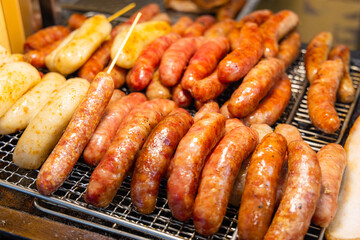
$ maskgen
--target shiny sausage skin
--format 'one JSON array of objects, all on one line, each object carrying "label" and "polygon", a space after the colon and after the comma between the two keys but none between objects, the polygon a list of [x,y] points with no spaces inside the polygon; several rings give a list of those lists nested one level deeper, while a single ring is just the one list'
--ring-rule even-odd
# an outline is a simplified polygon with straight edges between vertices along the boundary
[{"label": "shiny sausage skin", "polygon": [[205,31],[204,36],[207,40],[208,39],[219,37],[226,37],[229,33],[235,26],[236,23],[235,20],[231,19],[225,19],[223,20],[218,22],[214,24],[208,29]]},{"label": "shiny sausage skin", "polygon": [[216,68],[219,62],[228,52],[230,48],[229,40],[225,37],[219,37],[208,40],[204,43],[194,54],[189,63],[182,77],[181,82],[182,87],[192,93],[192,88],[197,81],[206,77],[212,73]]},{"label": "shiny sausage skin", "polygon": [[300,35],[297,31],[293,31],[293,32],[286,36],[279,44],[279,50],[276,56],[276,58],[280,59],[284,61],[285,67],[286,69],[296,60],[298,56],[300,51],[301,43]]},{"label": "shiny sausage skin", "polygon": [[160,79],[163,85],[170,87],[175,86],[181,79],[183,72],[186,67],[188,62],[198,48],[198,43],[201,39],[191,38],[181,38],[174,43],[166,50],[161,59],[161,62],[159,67]]},{"label": "shiny sausage skin", "polygon": [[239,28],[234,27],[228,34],[227,36],[230,42],[231,48],[232,52],[233,51],[239,47],[241,42],[240,33],[241,33],[241,29]]},{"label": "shiny sausage skin", "polygon": [[184,37],[195,37],[202,36],[207,29],[216,22],[215,18],[209,15],[202,15],[195,20],[194,23],[189,26],[184,32]]},{"label": "shiny sausage skin", "polygon": [[307,46],[306,51],[304,58],[305,67],[307,79],[311,83],[314,77],[315,77],[319,67],[322,63],[328,59],[328,55],[330,51],[330,49],[333,43],[333,37],[331,33],[329,32],[321,32],[314,37]]},{"label": "shiny sausage skin", "polygon": [[296,127],[289,124],[280,124],[276,126],[274,132],[280,134],[286,138],[288,144],[293,141],[300,140],[302,140],[302,137],[299,131]]},{"label": "shiny sausage skin", "polygon": [[221,82],[226,83],[234,82],[239,80],[246,75],[253,66],[258,62],[261,57],[263,53],[262,39],[260,29],[255,23],[245,23],[241,30],[240,35],[239,46],[229,54],[219,63],[218,70],[218,77]]},{"label": "shiny sausage skin", "polygon": [[[126,77],[126,75],[128,72],[128,70],[114,65],[110,73],[111,77],[112,76],[114,83],[114,88],[118,89],[119,88],[124,85]],[[103,71],[106,72],[107,72],[110,65],[110,64],[106,67],[105,67]]]},{"label": "shiny sausage skin", "polygon": [[270,17],[266,22],[261,25],[261,30],[263,39],[264,49],[264,57],[275,57],[277,54],[279,49],[278,42],[283,37],[297,26],[299,22],[299,19],[297,14],[289,10],[282,10],[275,14]]},{"label": "shiny sausage skin", "polygon": [[238,216],[238,235],[239,239],[257,239],[262,240],[270,224],[273,213],[275,209],[275,205],[276,191],[282,165],[287,151],[286,140],[282,135],[274,133],[270,133],[264,137],[252,155],[247,173],[245,187],[241,200],[240,210]]},{"label": "shiny sausage skin", "polygon": [[185,35],[184,34],[184,32],[193,22],[193,21],[190,17],[186,16],[181,16],[172,26],[172,32],[179,34],[181,36]]},{"label": "shiny sausage skin", "polygon": [[192,116],[185,110],[181,112],[177,111],[175,113],[171,113],[160,122],[153,130],[146,141],[136,161],[131,183],[131,199],[136,210],[144,214],[148,214],[154,211],[157,197],[161,180],[167,170],[168,164],[179,142],[189,129],[193,123]]},{"label": "shiny sausage skin", "polygon": [[205,103],[196,113],[194,117],[194,122],[196,122],[202,118],[206,113],[210,112],[219,113],[219,107],[218,103],[214,101],[210,101],[210,102]]},{"label": "shiny sausage skin", "polygon": [[156,70],[152,77],[152,79],[147,88],[146,89],[146,96],[149,100],[157,98],[167,99],[171,99],[171,90],[167,87],[162,84],[159,78],[159,72],[160,71]]},{"label": "shiny sausage skin", "polygon": [[317,207],[314,214],[312,218],[312,222],[316,225],[322,227],[327,227],[332,220],[335,216],[337,209],[337,202],[342,178],[345,168],[347,160],[346,159],[346,153],[343,147],[339,144],[331,143],[321,148],[317,155],[319,162],[322,176],[321,181],[322,184],[320,198],[318,202]]},{"label": "shiny sausage skin", "polygon": [[220,112],[226,119],[233,118],[233,115],[229,112],[228,108],[229,100],[227,101],[221,106],[220,111]]},{"label": "shiny sausage skin", "polygon": [[83,156],[86,163],[91,166],[96,166],[100,161],[102,157],[110,145],[122,121],[130,111],[140,104],[147,100],[145,96],[141,93],[132,93],[128,95],[109,104],[104,113],[101,120],[86,147],[83,153]]},{"label": "shiny sausage skin", "polygon": [[335,60],[328,60],[323,63],[319,68],[316,76],[313,80],[309,87],[307,103],[308,103],[309,116],[314,126],[319,129],[325,133],[333,133],[339,129],[341,123],[338,115],[335,108],[336,94],[339,84],[341,78],[343,74],[343,65],[342,60],[339,59]]},{"label": "shiny sausage skin", "polygon": [[344,74],[340,81],[339,88],[337,92],[337,98],[340,102],[345,103],[350,103],[354,101],[355,95],[355,88],[354,88],[352,80],[349,73],[350,55],[350,51],[348,47],[345,45],[342,44],[335,46],[331,51],[329,55],[329,60],[334,60],[338,58],[339,58],[343,61],[344,69]]},{"label": "shiny sausage skin", "polygon": [[195,200],[193,218],[195,229],[198,232],[203,235],[208,236],[216,233],[221,225],[226,212],[227,207],[231,192],[235,179],[243,161],[248,157],[255,148],[258,142],[258,137],[255,131],[245,126],[241,126],[235,128],[227,133],[220,141],[208,157],[202,172],[197,196]]},{"label": "shiny sausage skin", "polygon": [[271,10],[265,9],[261,9],[263,10],[257,10],[250,13],[242,18],[236,25],[237,28],[241,28],[247,22],[251,22],[255,23],[259,26],[269,19],[273,14]]},{"label": "shiny sausage skin", "polygon": [[229,2],[220,7],[216,14],[217,20],[220,21],[228,19],[232,19],[235,18],[240,11],[244,6],[246,4],[246,0],[230,0]]},{"label": "shiny sausage skin", "polygon": [[85,197],[85,201],[88,203],[98,207],[105,207],[109,205],[115,196],[118,189],[121,185],[129,170],[135,161],[135,157],[143,145],[147,137],[151,131],[162,119],[162,115],[158,112],[154,110],[143,110],[134,115],[126,124],[119,128],[114,139],[99,164],[92,173],[87,189]]},{"label": "shiny sausage skin", "polygon": [[44,47],[36,50],[31,50],[25,53],[24,56],[24,60],[32,65],[37,68],[44,68],[46,67],[45,63],[45,59],[48,54],[49,54],[58,47],[59,44],[61,43],[62,39],[56,41],[51,43]]},{"label": "shiny sausage skin", "polygon": [[187,133],[182,139],[179,144],[172,160],[173,166],[167,184],[167,197],[172,216],[181,221],[189,221],[192,215],[195,197],[202,168],[203,168],[206,157],[211,151],[224,134],[225,124],[225,117],[218,113],[207,113],[201,119],[194,123]]},{"label": "shiny sausage skin", "polygon": [[90,139],[98,124],[113,93],[114,87],[112,77],[105,73],[99,73],[91,84],[87,93],[74,114],[61,138],[41,168],[38,175],[36,184],[39,192],[44,195],[49,195],[59,188],[64,182],[81,155],[86,145]]},{"label": "shiny sausage skin", "polygon": [[179,83],[174,87],[172,89],[172,98],[170,98],[180,106],[178,107],[182,107],[185,108],[189,106],[191,104],[192,100],[193,99],[191,94],[187,90],[183,89],[180,83]]},{"label": "shiny sausage skin", "polygon": [[284,71],[284,65],[282,61],[275,58],[267,58],[260,61],[256,66],[252,68],[243,80],[240,86],[235,90],[230,99],[230,102],[228,106],[229,111],[235,116],[241,118],[245,117],[251,113],[255,110],[259,103],[266,95],[269,91],[275,84],[283,73]]},{"label": "shiny sausage skin", "polygon": [[127,83],[131,85],[131,88],[137,91],[140,91],[146,88],[150,82],[153,75],[156,69],[159,65],[161,61],[163,55],[166,50],[176,41],[181,37],[175,33],[170,33],[160,37],[156,39],[147,45],[136,60],[135,64],[127,76],[128,78]]},{"label": "shiny sausage skin", "polygon": [[83,66],[80,68],[78,73],[79,77],[84,78],[91,82],[98,73],[104,69],[108,62],[110,58],[111,47],[113,42],[114,41],[110,40],[102,44],[102,46],[96,50]]},{"label": "shiny sausage skin", "polygon": [[242,121],[236,118],[231,118],[233,119],[228,119],[226,120],[225,129],[225,135],[232,130],[237,127],[245,126],[242,122]]},{"label": "shiny sausage skin", "polygon": [[37,50],[42,48],[46,46],[51,43],[64,38],[70,34],[70,30],[66,27],[62,26],[52,26],[42,29],[35,33],[29,36],[26,40],[24,44],[24,53],[25,53],[31,50]]},{"label": "shiny sausage skin", "polygon": [[68,27],[72,30],[74,30],[80,28],[83,23],[84,23],[86,19],[87,21],[87,17],[84,15],[79,13],[75,13],[71,15],[68,21]]},{"label": "shiny sausage skin", "polygon": [[310,225],[311,218],[314,212],[320,196],[321,184],[321,171],[316,154],[307,143],[301,140],[299,141],[294,141],[288,144],[288,178],[285,193],[282,199],[270,226],[264,238],[265,240],[274,239],[303,239]]},{"label": "shiny sausage skin", "polygon": [[263,123],[267,124],[271,126],[280,118],[288,104],[291,97],[291,83],[289,78],[287,74],[283,73],[279,80],[275,85],[269,92],[267,96],[263,99],[255,110],[249,115],[243,119],[245,125],[249,126],[255,123]]}]

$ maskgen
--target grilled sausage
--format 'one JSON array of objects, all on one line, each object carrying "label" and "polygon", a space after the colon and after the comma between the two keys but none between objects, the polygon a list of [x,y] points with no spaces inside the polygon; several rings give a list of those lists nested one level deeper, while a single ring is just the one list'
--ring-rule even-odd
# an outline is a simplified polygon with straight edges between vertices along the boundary
[{"label": "grilled sausage", "polygon": [[58,47],[62,40],[63,39],[61,39],[51,43],[44,47],[36,50],[31,50],[24,54],[24,60],[32,65],[37,68],[44,68],[46,67],[45,63],[45,59],[47,55],[49,55],[52,51]]},{"label": "grilled sausage", "polygon": [[184,31],[184,37],[195,37],[202,36],[207,29],[216,22],[215,18],[213,16],[209,15],[203,15],[199,17]]},{"label": "grilled sausage", "polygon": [[171,99],[171,90],[167,87],[166,87],[161,83],[158,70],[156,70],[152,77],[152,79],[147,88],[146,89],[146,96],[149,100],[157,98],[170,99]]},{"label": "grilled sausage", "polygon": [[233,118],[233,115],[229,112],[228,108],[229,100],[227,101],[222,105],[220,109],[220,113],[228,119],[231,118]]},{"label": "grilled sausage", "polygon": [[79,158],[98,124],[103,113],[113,93],[114,85],[111,76],[105,73],[99,73],[91,84],[87,93],[83,100],[79,105],[64,133],[55,147],[41,168],[36,181],[38,191],[44,195],[49,195],[60,187],[66,179]]},{"label": "grilled sausage", "polygon": [[72,30],[74,30],[80,28],[83,23],[87,20],[87,17],[84,15],[79,13],[75,13],[71,15],[68,21],[68,27]]},{"label": "grilled sausage", "polygon": [[205,114],[211,112],[215,113],[219,113],[219,106],[217,102],[213,101],[208,101],[210,102],[205,103],[196,113],[194,117],[194,122],[196,122],[202,118]]},{"label": "grilled sausage", "polygon": [[187,90],[183,89],[180,83],[179,83],[174,87],[172,89],[172,100],[178,104],[180,108],[181,107],[185,108],[188,107],[191,103],[193,98],[192,98],[191,94]]},{"label": "grilled sausage", "polygon": [[285,66],[286,70],[297,58],[299,54],[301,45],[300,34],[296,31],[294,31],[290,33],[279,43],[279,50],[276,56],[276,58],[280,59],[284,61]]},{"label": "grilled sausage", "polygon": [[186,16],[181,16],[172,26],[172,32],[179,34],[181,36],[183,36],[185,31],[193,22],[193,21],[190,17]]},{"label": "grilled sausage", "polygon": [[236,23],[235,20],[231,19],[224,19],[214,24],[208,29],[205,31],[204,36],[207,39],[219,37],[227,37],[227,36],[232,29],[234,28]]},{"label": "grilled sausage", "polygon": [[269,17],[273,15],[272,11],[267,9],[260,9],[262,10],[257,10],[252,12],[245,16],[236,24],[236,28],[242,28],[245,23],[247,22],[251,22],[255,23],[259,26],[269,19]]},{"label": "grilled sausage", "polygon": [[[114,82],[114,88],[117,89],[124,85],[126,77],[127,71],[128,73],[127,69],[122,68],[115,65],[114,65],[110,73],[110,75],[112,78]],[[103,71],[106,72],[107,72],[110,66],[109,64],[107,67],[105,67]]]},{"label": "grilled sausage", "polygon": [[280,124],[276,126],[274,132],[280,134],[286,138],[288,144],[293,141],[300,140],[302,140],[302,137],[299,131],[296,127],[289,124]]}]

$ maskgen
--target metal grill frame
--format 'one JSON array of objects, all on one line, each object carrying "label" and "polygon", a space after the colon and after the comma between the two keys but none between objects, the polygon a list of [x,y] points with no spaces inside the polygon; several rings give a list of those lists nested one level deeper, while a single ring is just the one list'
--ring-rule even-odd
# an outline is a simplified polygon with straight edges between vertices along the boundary
[{"label": "metal grill frame", "polygon": [[[21,169],[12,163],[12,155],[17,142],[22,133],[21,131],[14,134],[0,136],[0,185],[9,188],[31,195],[43,201],[35,201],[35,206],[41,210],[74,221],[78,221],[106,231],[133,238],[144,239],[141,234],[167,239],[236,239],[237,215],[238,209],[229,205],[223,222],[217,234],[207,238],[196,233],[192,222],[184,223],[172,218],[170,210],[167,204],[166,193],[166,181],[162,181],[154,214],[144,215],[137,212],[132,205],[130,197],[130,177],[125,179],[112,203],[106,208],[98,208],[87,205],[83,199],[93,168],[85,164],[82,157],[78,162],[64,184],[54,193],[50,196],[43,196],[36,189],[36,178],[39,171]],[[292,83],[292,95],[289,104],[284,113],[277,123],[289,123],[298,127],[304,139],[316,151],[327,143],[334,142],[340,143],[352,114],[359,96],[360,72],[360,66],[351,65],[351,74],[356,89],[356,98],[352,105],[336,103],[336,108],[341,118],[341,128],[334,134],[324,134],[315,129],[309,122],[306,101],[307,83],[303,58],[305,53],[303,48],[298,59],[287,71]],[[311,225],[305,239],[322,239],[321,229]],[[69,210],[75,214],[65,215],[50,209],[49,204]],[[89,217],[102,220],[100,224],[84,220],[77,216],[76,211]],[[236,86],[232,87],[219,97],[219,103],[224,103],[229,97],[229,91],[233,91]],[[138,231],[138,235],[130,234],[129,230]],[[189,112],[195,112],[193,108]]]}]

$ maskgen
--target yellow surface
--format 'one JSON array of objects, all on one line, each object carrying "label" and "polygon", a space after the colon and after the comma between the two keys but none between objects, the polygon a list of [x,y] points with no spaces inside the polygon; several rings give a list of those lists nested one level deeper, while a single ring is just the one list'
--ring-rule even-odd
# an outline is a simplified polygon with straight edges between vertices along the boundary
[{"label": "yellow surface", "polygon": [[10,51],[10,44],[9,40],[6,26],[5,19],[3,12],[3,9],[1,1],[0,2],[0,45],[4,47],[5,48]]}]

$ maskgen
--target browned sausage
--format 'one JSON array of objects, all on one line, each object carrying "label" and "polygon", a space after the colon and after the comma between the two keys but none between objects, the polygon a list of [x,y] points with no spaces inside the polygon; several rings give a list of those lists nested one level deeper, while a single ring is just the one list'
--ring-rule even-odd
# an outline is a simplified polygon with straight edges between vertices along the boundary
[{"label": "browned sausage", "polygon": [[49,195],[60,187],[66,179],[79,158],[98,124],[113,93],[114,87],[112,78],[108,74],[101,72],[95,78],[93,82],[92,82],[86,95],[78,107],[61,138],[41,168],[38,175],[36,184],[39,192],[44,195]]},{"label": "browned sausage", "polygon": [[49,55],[52,51],[56,49],[59,44],[61,43],[62,39],[61,39],[51,43],[44,47],[36,50],[31,50],[25,53],[24,56],[24,60],[32,65],[37,68],[44,68],[46,67],[45,63],[45,59],[47,55]]},{"label": "browned sausage", "polygon": [[316,154],[307,143],[301,140],[299,141],[293,141],[288,144],[288,178],[285,193],[280,203],[279,207],[267,232],[264,239],[302,239],[305,235],[309,227],[311,219],[320,196],[321,184],[321,171]]},{"label": "browned sausage", "polygon": [[242,122],[242,121],[236,118],[231,118],[233,119],[228,119],[226,120],[225,129],[225,135],[232,130],[237,127],[244,126],[245,126]]},{"label": "browned sausage", "polygon": [[244,6],[246,4],[246,0],[230,0],[229,2],[220,7],[216,14],[217,20],[220,21],[227,19],[231,19],[235,18],[240,11]]},{"label": "browned sausage", "polygon": [[253,68],[249,72],[243,80],[240,86],[235,90],[230,99],[230,102],[228,106],[229,111],[235,116],[241,118],[245,117],[251,113],[255,110],[259,103],[266,95],[269,91],[275,84],[283,73],[284,71],[284,65],[282,61],[278,59],[274,58],[267,58],[262,60]]},{"label": "browned sausage", "polygon": [[278,58],[284,61],[285,66],[286,70],[297,58],[299,54],[301,45],[300,34],[296,31],[294,31],[290,33],[279,43],[279,50],[276,56],[276,58]]},{"label": "browned sausage", "polygon": [[173,44],[166,50],[161,59],[161,62],[159,67],[160,79],[163,84],[168,87],[175,86],[180,80],[184,70],[188,62],[198,48],[198,42],[202,41],[202,38],[181,38]]},{"label": "browned sausage", "polygon": [[254,149],[258,142],[258,137],[255,131],[245,126],[241,126],[233,129],[226,134],[208,157],[202,172],[197,196],[195,200],[193,218],[195,230],[201,234],[208,236],[216,233],[221,225],[226,212],[226,210],[230,196],[232,187],[238,172],[244,159],[246,159]]},{"label": "browned sausage", "polygon": [[247,22],[251,22],[255,23],[259,26],[269,19],[269,17],[273,14],[271,10],[265,9],[260,9],[262,10],[257,10],[250,13],[242,18],[236,25],[237,28],[241,28]]},{"label": "browned sausage", "polygon": [[314,214],[312,218],[312,222],[316,225],[322,227],[327,227],[332,220],[335,216],[337,209],[337,202],[342,178],[345,168],[347,160],[346,159],[346,153],[343,147],[339,144],[331,143],[321,148],[317,155],[320,165],[322,178],[321,179],[321,191],[320,198],[317,204],[317,207]]},{"label": "browned sausage", "polygon": [[344,74],[340,81],[339,88],[337,92],[337,98],[340,102],[345,103],[350,103],[354,101],[355,95],[355,88],[354,88],[352,80],[349,73],[350,55],[350,51],[348,47],[345,45],[342,44],[338,45],[332,49],[329,55],[329,60],[334,60],[338,58],[339,58],[343,61],[344,69]]},{"label": "browned sausage", "polygon": [[37,50],[42,48],[48,45],[49,44],[61,39],[65,38],[66,36],[70,34],[70,30],[66,27],[62,26],[58,25],[60,26],[52,26],[42,29],[31,35],[27,38],[24,44],[24,53],[25,53],[31,50]]},{"label": "browned sausage", "polygon": [[71,15],[68,21],[68,27],[72,30],[74,30],[80,28],[83,23],[87,20],[87,17],[84,15],[79,13],[75,13]]},{"label": "browned sausage", "polygon": [[228,34],[227,36],[230,42],[231,47],[231,51],[233,51],[239,47],[241,42],[240,34],[242,29],[234,27]]},{"label": "browned sausage", "polygon": [[231,19],[225,19],[223,20],[218,22],[214,24],[208,29],[206,31],[204,34],[204,37],[208,39],[211,38],[222,37],[226,37],[229,33],[235,26],[236,23],[235,20]]},{"label": "browned sausage", "polygon": [[152,79],[147,88],[146,89],[146,96],[149,100],[157,98],[170,99],[171,99],[171,90],[167,87],[162,84],[159,78],[159,72],[160,71],[156,70],[152,77]]},{"label": "browned sausage", "polygon": [[80,68],[78,73],[79,77],[84,78],[91,82],[98,73],[104,69],[108,62],[110,58],[111,48],[113,42],[114,41],[110,40],[102,44],[102,46],[95,51],[92,55],[81,68]]},{"label": "browned sausage", "polygon": [[159,65],[161,61],[163,55],[166,50],[176,41],[181,37],[175,33],[171,33],[160,37],[148,44],[140,54],[135,63],[135,64],[127,76],[128,80],[127,81],[131,88],[137,91],[142,90],[146,88],[150,82],[153,75],[156,69]]},{"label": "browned sausage", "polygon": [[191,218],[193,211],[193,207],[201,171],[207,156],[224,134],[225,122],[225,117],[218,113],[206,113],[201,119],[194,123],[187,133],[182,139],[179,144],[172,160],[173,166],[167,184],[167,194],[168,202],[172,215],[177,219],[181,221],[187,221]]},{"label": "browned sausage", "polygon": [[131,199],[136,210],[144,214],[148,214],[154,211],[157,197],[161,180],[167,170],[168,164],[179,142],[189,129],[193,123],[193,120],[190,114],[186,111],[181,112],[177,111],[175,113],[171,113],[160,122],[153,130],[146,141],[136,161],[131,183]]},{"label": "browned sausage", "polygon": [[319,129],[325,133],[333,133],[340,128],[340,120],[335,108],[336,94],[339,84],[341,78],[343,74],[343,65],[342,60],[338,59],[336,60],[328,60],[323,63],[319,68],[316,76],[313,80],[309,87],[307,103],[308,103],[309,116],[314,126]]},{"label": "browned sausage", "polygon": [[130,111],[141,103],[146,101],[146,97],[141,93],[132,93],[124,97],[109,104],[103,115],[101,120],[90,140],[87,145],[83,153],[83,156],[86,163],[92,166],[96,166],[98,164],[113,140],[120,124],[125,117]]},{"label": "browned sausage", "polygon": [[194,122],[196,122],[202,118],[206,113],[210,112],[219,113],[219,106],[217,102],[213,101],[208,101],[210,102],[205,103],[196,113],[194,117]]},{"label": "browned sausage", "polygon": [[[122,68],[115,65],[114,65],[110,73],[111,77],[112,76],[114,83],[114,87],[116,88],[120,88],[125,83],[126,75],[128,71],[127,69]],[[110,65],[110,64],[106,67],[105,67],[103,71],[106,72],[107,72]]]},{"label": "browned sausage", "polygon": [[229,100],[227,101],[222,105],[220,109],[220,113],[228,119],[231,118],[233,118],[233,115],[229,112],[228,108]]},{"label": "browned sausage", "polygon": [[278,45],[279,40],[296,27],[299,23],[299,19],[297,14],[289,10],[283,10],[273,15],[265,22],[261,26],[264,48],[264,57],[274,57],[277,55],[279,46]]},{"label": "browned sausage", "polygon": [[271,220],[275,207],[276,190],[282,166],[286,153],[286,140],[282,135],[274,133],[270,133],[265,136],[257,147],[252,155],[247,173],[245,187],[241,200],[240,210],[238,216],[238,233],[239,239],[263,239],[264,236],[271,222]]},{"label": "browned sausage", "polygon": [[287,74],[283,73],[279,80],[275,85],[269,92],[267,96],[261,101],[257,108],[253,112],[243,119],[244,124],[248,126],[255,123],[264,123],[269,125],[273,125],[281,116],[287,106],[291,96],[291,83],[289,78]]},{"label": "browned sausage", "polygon": [[195,53],[191,59],[185,71],[181,80],[181,84],[183,88],[187,90],[191,93],[192,92],[192,88],[196,82],[206,77],[212,73],[216,68],[219,62],[228,52],[230,48],[230,43],[226,37],[218,37],[209,40],[204,43]]},{"label": "browned sausage", "polygon": [[193,98],[192,98],[191,94],[187,90],[183,89],[180,83],[179,83],[174,87],[172,89],[172,100],[178,104],[180,108],[181,107],[185,107],[184,108],[188,107],[191,103]]},{"label": "browned sausage", "polygon": [[240,35],[239,46],[229,54],[219,63],[218,70],[218,77],[221,82],[226,83],[237,81],[248,73],[249,70],[258,62],[261,57],[263,53],[262,41],[261,34],[259,27],[254,23],[249,22],[244,25],[241,30]]},{"label": "browned sausage", "polygon": [[207,15],[202,15],[195,20],[194,23],[189,26],[184,32],[184,37],[195,37],[202,36],[207,29],[216,22],[215,18],[213,16]]},{"label": "browned sausage", "polygon": [[186,16],[181,16],[172,26],[172,32],[174,32],[180,35],[181,36],[183,36],[185,29],[187,29],[193,22],[193,21],[190,17]]},{"label": "browned sausage", "polygon": [[328,55],[330,51],[330,49],[333,43],[333,37],[331,33],[329,32],[321,32],[314,37],[307,46],[306,51],[304,58],[306,73],[307,78],[310,83],[311,83],[314,77],[315,77],[319,67],[322,63],[328,59]]}]

